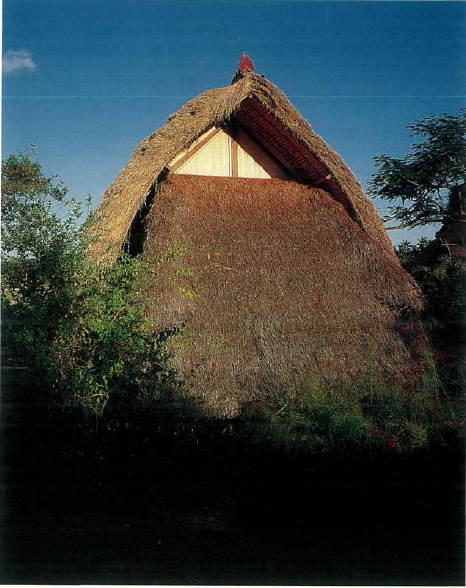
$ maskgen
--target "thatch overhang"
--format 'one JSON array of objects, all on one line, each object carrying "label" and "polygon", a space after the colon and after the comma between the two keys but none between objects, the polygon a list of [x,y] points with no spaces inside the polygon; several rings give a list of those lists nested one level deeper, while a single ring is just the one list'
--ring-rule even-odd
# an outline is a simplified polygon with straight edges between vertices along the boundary
[{"label": "thatch overhang", "polygon": [[347,213],[364,232],[385,244],[386,248],[392,249],[388,236],[373,206],[364,194],[359,183],[343,160],[314,132],[309,124],[298,112],[279,89],[263,77],[252,72],[246,72],[230,86],[205,92],[187,103],[160,129],[139,143],[126,167],[122,169],[115,180],[105,193],[98,211],[98,221],[93,229],[99,237],[92,248],[97,259],[115,259],[127,239],[132,223],[169,170],[169,163],[209,129],[238,121],[255,137],[267,147],[275,157],[293,171],[295,179],[310,186],[318,186],[326,190],[335,200],[343,205]]}]

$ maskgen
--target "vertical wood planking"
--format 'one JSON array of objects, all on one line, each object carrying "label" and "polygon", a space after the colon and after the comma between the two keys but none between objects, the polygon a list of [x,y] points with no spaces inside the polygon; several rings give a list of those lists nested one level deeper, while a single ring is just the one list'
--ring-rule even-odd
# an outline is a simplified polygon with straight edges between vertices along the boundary
[{"label": "vertical wood planking", "polygon": [[288,179],[290,176],[280,163],[269,152],[240,125],[232,124],[227,127],[212,129],[200,137],[187,149],[174,158],[169,164],[170,172],[176,174],[223,176],[228,177],[259,178],[275,178]]},{"label": "vertical wood planking", "polygon": [[231,137],[231,163],[232,177],[238,177],[238,145],[234,137]]}]

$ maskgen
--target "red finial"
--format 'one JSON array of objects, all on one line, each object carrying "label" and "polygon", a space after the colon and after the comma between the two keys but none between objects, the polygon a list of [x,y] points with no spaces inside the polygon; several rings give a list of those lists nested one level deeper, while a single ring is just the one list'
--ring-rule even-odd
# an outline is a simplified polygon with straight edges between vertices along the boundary
[{"label": "red finial", "polygon": [[253,72],[254,70],[254,65],[251,59],[243,52],[241,56],[238,68],[239,73],[243,75],[247,72]]},{"label": "red finial", "polygon": [[241,56],[238,68],[233,78],[231,83],[234,84],[243,77],[245,73],[254,71],[254,65],[251,59],[243,52]]}]

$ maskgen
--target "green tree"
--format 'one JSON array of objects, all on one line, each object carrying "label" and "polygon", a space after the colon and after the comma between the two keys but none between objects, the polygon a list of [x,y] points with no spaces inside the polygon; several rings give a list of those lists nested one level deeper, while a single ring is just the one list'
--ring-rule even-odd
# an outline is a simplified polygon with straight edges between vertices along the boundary
[{"label": "green tree", "polygon": [[54,177],[46,177],[39,164],[25,152],[4,159],[2,169],[2,289],[3,345],[15,361],[31,368],[61,405],[72,406],[100,416],[110,400],[151,401],[172,392],[177,383],[164,342],[178,330],[159,332],[148,315],[145,293],[154,267],[143,259],[122,253],[116,264],[99,266],[90,258],[87,226],[94,220],[92,214],[85,217],[81,206],[67,195],[67,189]]},{"label": "green tree", "polygon": [[81,262],[84,257],[81,220],[82,214],[81,207],[72,199],[67,197],[67,189],[54,177],[44,177],[40,164],[32,160],[27,152],[7,157],[2,164],[2,301],[5,320],[4,336],[14,352],[26,362],[31,364],[42,360],[38,356],[46,343],[52,340],[63,319],[69,315],[83,268]]},{"label": "green tree", "polygon": [[406,127],[412,136],[425,139],[412,145],[408,153],[403,158],[394,158],[384,154],[373,158],[378,169],[373,176],[368,191],[372,197],[384,199],[390,203],[390,215],[383,220],[393,220],[401,222],[398,228],[422,226],[427,224],[440,222],[447,223],[463,215],[466,208],[466,196],[464,188],[466,175],[466,110],[462,108],[456,116],[444,114],[428,117]]}]

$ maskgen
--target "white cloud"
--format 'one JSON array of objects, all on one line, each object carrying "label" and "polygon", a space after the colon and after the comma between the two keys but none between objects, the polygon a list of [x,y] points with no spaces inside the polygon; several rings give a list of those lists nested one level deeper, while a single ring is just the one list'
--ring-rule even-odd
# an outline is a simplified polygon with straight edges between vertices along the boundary
[{"label": "white cloud", "polygon": [[36,69],[36,65],[29,51],[25,49],[21,49],[17,50],[8,50],[4,56],[2,62],[3,72],[6,74],[24,71],[32,71]]}]

